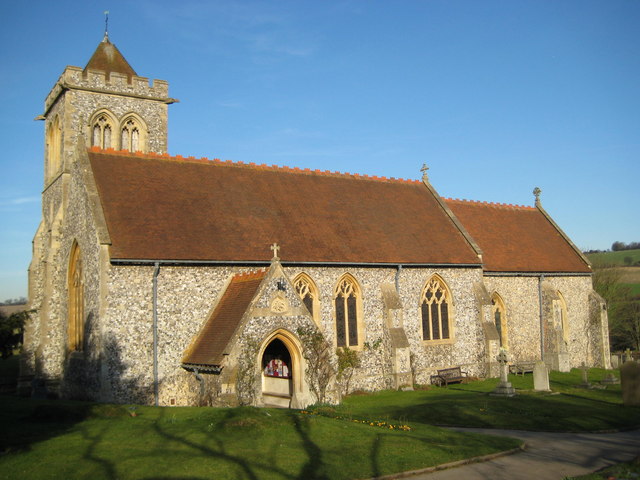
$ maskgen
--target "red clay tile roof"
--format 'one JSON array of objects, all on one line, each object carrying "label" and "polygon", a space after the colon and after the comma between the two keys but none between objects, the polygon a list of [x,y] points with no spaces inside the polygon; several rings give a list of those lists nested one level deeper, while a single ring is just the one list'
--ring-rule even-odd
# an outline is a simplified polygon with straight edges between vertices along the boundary
[{"label": "red clay tile roof", "polygon": [[422,182],[263,166],[189,158],[136,154],[90,148],[89,157],[112,243],[110,250],[111,259],[225,261],[270,261],[272,254],[269,246],[276,241],[281,247],[280,255],[285,262],[429,264],[480,264],[476,253]]},{"label": "red clay tile roof", "polygon": [[264,269],[259,271],[235,275],[231,281],[211,315],[183,358],[183,364],[196,365],[221,366],[228,345],[251,301],[256,294],[258,288],[267,273]]},{"label": "red clay tile roof", "polygon": [[538,208],[530,207],[465,201],[446,199],[446,203],[479,246],[483,253],[484,270],[490,272],[559,272],[590,273],[591,269]]},{"label": "red clay tile roof", "polygon": [[89,70],[101,70],[106,72],[107,76],[114,72],[128,75],[129,82],[131,82],[132,76],[136,76],[136,73],[113,43],[106,38],[100,43],[89,61],[83,70],[85,73]]}]

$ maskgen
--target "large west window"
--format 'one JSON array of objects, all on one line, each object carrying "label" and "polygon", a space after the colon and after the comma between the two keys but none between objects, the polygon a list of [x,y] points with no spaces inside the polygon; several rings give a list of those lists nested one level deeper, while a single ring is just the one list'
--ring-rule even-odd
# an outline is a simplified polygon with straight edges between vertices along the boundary
[{"label": "large west window", "polygon": [[420,301],[422,324],[423,341],[447,340],[452,338],[451,315],[451,297],[449,291],[444,282],[440,277],[434,275],[426,284],[423,290]]}]

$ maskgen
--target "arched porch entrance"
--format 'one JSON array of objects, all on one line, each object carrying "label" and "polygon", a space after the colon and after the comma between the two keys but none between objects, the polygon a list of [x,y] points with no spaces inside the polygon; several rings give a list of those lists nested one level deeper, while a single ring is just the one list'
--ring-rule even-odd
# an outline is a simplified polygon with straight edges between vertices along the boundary
[{"label": "arched porch entrance", "polygon": [[279,330],[271,335],[263,344],[260,356],[260,362],[262,385],[262,403],[266,406],[290,408],[302,408],[308,404],[306,400],[308,396],[306,384],[303,380],[303,359],[298,341],[290,332]]}]

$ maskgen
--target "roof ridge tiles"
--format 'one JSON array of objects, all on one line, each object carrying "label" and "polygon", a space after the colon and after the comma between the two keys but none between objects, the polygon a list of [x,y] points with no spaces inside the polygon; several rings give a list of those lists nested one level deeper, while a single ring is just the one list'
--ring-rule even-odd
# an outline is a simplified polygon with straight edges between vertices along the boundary
[{"label": "roof ridge tiles", "polygon": [[238,281],[247,281],[265,277],[267,270],[263,268],[262,269],[252,270],[247,271],[238,273],[233,276],[233,280]]},{"label": "roof ridge tiles", "polygon": [[413,179],[406,179],[398,177],[390,177],[347,172],[325,170],[306,168],[262,164],[257,164],[254,162],[247,162],[204,157],[197,158],[194,156],[172,155],[167,152],[147,152],[137,151],[133,152],[126,150],[118,150],[111,148],[104,149],[98,146],[89,146],[88,151],[95,153],[125,155],[140,158],[171,160],[186,163],[207,163],[212,164],[216,163],[245,168],[249,168],[303,174],[313,174],[354,179],[359,180],[413,184],[418,184],[423,183],[419,180]]},{"label": "roof ridge tiles", "polygon": [[452,202],[472,204],[479,205],[485,205],[500,208],[522,209],[531,210],[535,210],[535,207],[524,205],[513,204],[507,203],[493,202],[473,200],[462,199],[456,198],[452,198],[442,197],[447,202]]}]

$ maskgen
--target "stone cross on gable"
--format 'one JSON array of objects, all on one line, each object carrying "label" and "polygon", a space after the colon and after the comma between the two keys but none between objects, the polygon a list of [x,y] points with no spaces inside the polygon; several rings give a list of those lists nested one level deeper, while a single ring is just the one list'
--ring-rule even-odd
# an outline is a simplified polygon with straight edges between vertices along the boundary
[{"label": "stone cross on gable", "polygon": [[274,244],[269,248],[274,252],[274,257],[273,255],[272,261],[275,260],[279,260],[278,253],[279,249],[280,251],[280,246],[276,243],[272,243]]},{"label": "stone cross on gable", "polygon": [[427,172],[429,169],[426,164],[427,163],[423,163],[423,165],[420,171],[423,173],[423,178],[422,176],[423,181],[428,181],[428,177]]},{"label": "stone cross on gable", "polygon": [[535,197],[535,204],[537,207],[540,203],[540,195],[542,192],[541,188],[535,187],[533,191],[533,193]]}]

